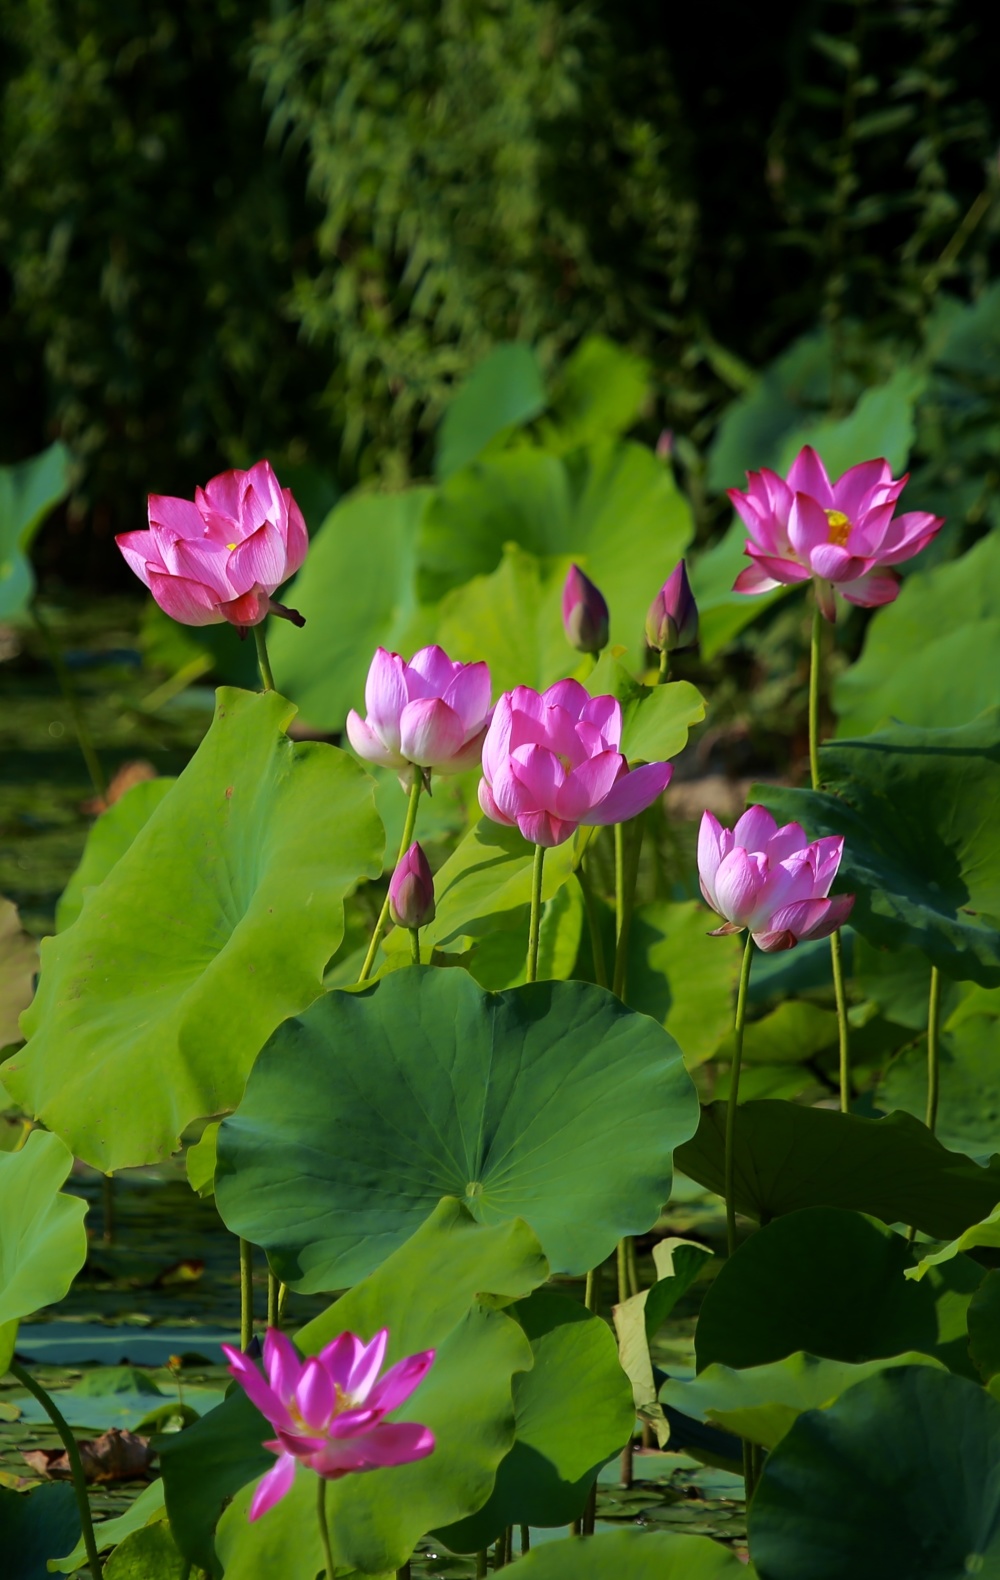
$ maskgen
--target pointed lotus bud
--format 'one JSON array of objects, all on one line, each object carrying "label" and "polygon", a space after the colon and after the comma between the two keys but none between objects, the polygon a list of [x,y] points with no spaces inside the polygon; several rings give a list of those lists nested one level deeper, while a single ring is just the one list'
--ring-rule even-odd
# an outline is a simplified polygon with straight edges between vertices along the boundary
[{"label": "pointed lotus bud", "polygon": [[647,615],[645,631],[648,645],[657,651],[668,652],[693,646],[698,639],[698,610],[687,576],[685,562],[681,560],[654,600]]},{"label": "pointed lotus bud", "polygon": [[674,447],[674,435],[672,429],[663,429],[658,437],[655,452],[658,459],[665,461],[672,458]]},{"label": "pointed lotus bud", "polygon": [[435,903],[433,877],[425,855],[419,843],[415,841],[398,863],[389,886],[390,916],[396,925],[409,928],[418,928],[432,922],[435,914]]},{"label": "pointed lotus bud", "polygon": [[582,652],[596,655],[607,645],[609,633],[609,612],[607,604],[599,589],[574,563],[568,571],[563,590],[562,610],[565,633],[570,645]]}]

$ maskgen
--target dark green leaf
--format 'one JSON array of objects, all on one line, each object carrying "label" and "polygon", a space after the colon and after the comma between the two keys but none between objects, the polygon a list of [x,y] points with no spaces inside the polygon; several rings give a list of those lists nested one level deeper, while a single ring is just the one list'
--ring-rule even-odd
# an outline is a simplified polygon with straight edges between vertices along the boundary
[{"label": "dark green leaf", "polygon": [[755,1570],[741,1562],[732,1549],[707,1537],[680,1535],[657,1531],[646,1534],[628,1530],[602,1531],[584,1543],[576,1539],[550,1543],[530,1551],[522,1562],[524,1580],[754,1580]]},{"label": "dark green leaf", "polygon": [[0,1551],[2,1555],[4,1580],[49,1580],[48,1559],[61,1557],[74,1547],[80,1532],[80,1521],[73,1488],[66,1483],[55,1483],[37,1487],[27,1495],[0,1486]]}]

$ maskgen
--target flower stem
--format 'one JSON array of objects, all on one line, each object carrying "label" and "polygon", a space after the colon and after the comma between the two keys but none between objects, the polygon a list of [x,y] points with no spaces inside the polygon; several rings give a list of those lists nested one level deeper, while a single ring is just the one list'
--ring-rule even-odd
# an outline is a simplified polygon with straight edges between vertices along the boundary
[{"label": "flower stem", "polygon": [[31,612],[46,650],[64,700],[70,712],[79,748],[96,796],[103,801],[107,790],[107,782],[99,756],[92,740],[76,686],[46,619],[42,615],[36,603]]},{"label": "flower stem", "polygon": [[[830,938],[831,964],[838,1023],[840,1106],[841,1112],[850,1112],[850,1050],[846,992],[844,978],[841,935],[838,929]],[[810,771],[812,790],[819,790],[821,784],[819,762],[819,706],[822,663],[822,636],[823,618],[817,601],[814,605],[810,650],[809,703],[808,711]]]},{"label": "flower stem", "polygon": [[65,1419],[46,1390],[13,1359],[8,1367],[11,1373],[40,1403],[55,1426],[63,1443],[70,1463],[72,1480],[80,1517],[83,1538],[89,1566],[93,1580],[101,1580],[103,1570],[97,1547],[83,1468],[77,1444]]},{"label": "flower stem", "polygon": [[522,1524],[520,1527],[520,1546],[522,1556],[530,1550],[530,1526]]},{"label": "flower stem", "polygon": [[334,1580],[335,1569],[330,1540],[329,1530],[326,1513],[326,1499],[327,1483],[324,1477],[318,1476],[319,1483],[317,1505],[317,1513],[321,1539],[324,1555],[326,1580]]},{"label": "flower stem", "polygon": [[409,928],[410,937],[412,962],[419,966],[421,963],[419,933],[419,928]]},{"label": "flower stem", "polygon": [[239,1238],[241,1311],[240,1328],[240,1349],[245,1352],[253,1339],[253,1247],[249,1241]]},{"label": "flower stem", "polygon": [[670,657],[668,649],[663,649],[660,654],[659,665],[658,683],[663,684],[667,682],[669,675],[669,659]]},{"label": "flower stem", "polygon": [[[402,859],[412,842],[420,796],[423,785],[423,772],[418,768],[414,768],[414,777],[411,785],[407,812],[396,864]],[[370,977],[379,945],[384,934],[389,916],[390,896],[387,890],[358,980],[363,983]]]},{"label": "flower stem", "polygon": [[927,1049],[928,1053],[928,1086],[926,1124],[931,1134],[935,1133],[939,1099],[940,1065],[939,1033],[940,1021],[940,994],[941,984],[940,971],[935,965],[931,969],[928,1017]]},{"label": "flower stem", "polygon": [[537,980],[540,926],[542,906],[542,886],[545,846],[536,844],[534,854],[531,884],[531,903],[526,971],[526,981],[530,983]]},{"label": "flower stem", "polygon": [[475,1556],[476,1564],[476,1574],[477,1580],[482,1580],[482,1577],[486,1577],[488,1573],[488,1550],[481,1550],[476,1552]]},{"label": "flower stem", "polygon": [[268,1274],[267,1323],[268,1328],[280,1326],[280,1296],[282,1285],[274,1273],[269,1267]]},{"label": "flower stem", "polygon": [[257,657],[264,692],[276,690],[267,650],[263,622],[253,626]]},{"label": "flower stem", "polygon": [[602,987],[608,987],[606,964],[596,900],[585,865],[582,860],[576,871],[583,897],[592,955],[595,982]]},{"label": "flower stem", "polygon": [[615,824],[616,912],[617,934],[613,986],[614,993],[624,1001],[626,996],[627,980],[628,947],[642,842],[643,827],[641,816],[625,824]]},{"label": "flower stem", "polygon": [[752,934],[748,932],[744,952],[737,999],[735,1026],[735,1044],[730,1076],[730,1088],[726,1115],[725,1138],[724,1175],[728,1254],[732,1255],[736,1248],[736,1219],[734,1181],[735,1177],[735,1132],[740,1072],[742,1059],[747,992],[754,945]]},{"label": "flower stem", "polygon": [[603,1264],[599,1264],[587,1273],[585,1287],[585,1299],[584,1303],[587,1310],[593,1312],[599,1312],[601,1303],[601,1293]]}]

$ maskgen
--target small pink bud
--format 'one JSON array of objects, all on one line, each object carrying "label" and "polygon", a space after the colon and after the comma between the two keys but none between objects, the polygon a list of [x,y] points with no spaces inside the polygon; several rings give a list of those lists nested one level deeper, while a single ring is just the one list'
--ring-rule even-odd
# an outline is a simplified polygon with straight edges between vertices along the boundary
[{"label": "small pink bud", "polygon": [[435,914],[435,903],[433,877],[425,855],[419,843],[415,841],[397,865],[389,886],[390,916],[396,925],[409,928],[418,928],[432,922]]},{"label": "small pink bud", "polygon": [[674,435],[672,429],[663,429],[660,434],[655,449],[656,457],[661,460],[668,460],[672,457],[674,448]]},{"label": "small pink bud", "polygon": [[646,640],[650,647],[663,653],[693,646],[698,639],[698,609],[688,580],[685,562],[681,560],[652,603],[646,619]]},{"label": "small pink bud", "polygon": [[607,645],[609,633],[609,612],[607,604],[599,589],[574,563],[567,573],[563,591],[562,610],[565,633],[570,645],[582,652],[596,655]]}]

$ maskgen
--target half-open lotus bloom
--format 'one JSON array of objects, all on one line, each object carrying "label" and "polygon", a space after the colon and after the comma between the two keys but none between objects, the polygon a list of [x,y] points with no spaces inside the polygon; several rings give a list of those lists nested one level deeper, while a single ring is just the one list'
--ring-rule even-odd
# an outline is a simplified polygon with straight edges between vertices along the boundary
[{"label": "half-open lotus bloom", "polygon": [[303,616],[273,601],[273,592],[302,565],[309,541],[303,516],[289,489],[282,489],[269,463],[264,459],[247,471],[231,470],[212,479],[204,489],[197,488],[194,501],[151,494],[148,499],[149,530],[121,533],[116,540],[127,562],[165,612],[180,623],[199,626],[226,621],[243,629],[261,623],[270,612],[304,625]]},{"label": "half-open lotus bloom", "polygon": [[845,922],[854,904],[853,894],[827,898],[841,860],[844,842],[841,836],[825,837],[811,843],[800,825],[791,822],[779,828],[771,814],[759,805],[746,811],[732,830],[724,828],[710,812],[704,812],[698,840],[698,868],[702,892],[709,906],[726,920],[716,933],[725,934],[749,929],[758,947],[773,953],[832,933]]},{"label": "half-open lotus bloom", "polygon": [[619,748],[622,725],[620,704],[611,696],[591,697],[580,683],[567,678],[541,694],[524,685],[504,694],[497,705],[483,747],[484,778],[478,787],[482,811],[495,822],[516,827],[532,843],[548,847],[562,844],[581,825],[617,824],[639,814],[660,795],[671,778],[672,765],[660,761],[630,770]]},{"label": "half-open lotus bloom", "polygon": [[810,446],[803,447],[785,479],[767,469],[748,474],[747,491],[729,489],[729,497],[751,536],[744,549],[754,563],[738,575],[734,590],[749,594],[763,593],[785,584],[814,580],[820,608],[829,621],[835,618],[834,587],[848,602],[867,607],[890,603],[897,596],[899,581],[891,567],[918,554],[938,532],[944,520],[925,512],[893,513],[908,477],[895,480],[885,459],[870,460],[851,468],[832,484],[820,458]]},{"label": "half-open lotus bloom", "polygon": [[379,646],[370,666],[365,689],[366,719],[352,709],[346,720],[347,735],[356,753],[369,762],[406,771],[411,765],[445,774],[459,773],[478,764],[490,714],[491,680],[486,662],[465,664],[452,661],[439,646],[430,646],[419,650],[409,662]]},{"label": "half-open lotus bloom", "polygon": [[416,1423],[389,1423],[383,1418],[409,1398],[429,1371],[435,1351],[427,1351],[402,1359],[379,1377],[388,1341],[388,1330],[380,1330],[367,1345],[352,1333],[342,1333],[316,1356],[303,1361],[289,1339],[274,1327],[267,1331],[264,1347],[265,1378],[250,1358],[230,1345],[223,1345],[231,1373],[275,1430],[276,1438],[263,1444],[279,1458],[257,1486],[247,1517],[254,1521],[280,1501],[290,1491],[299,1462],[329,1481],[349,1474],[404,1464],[430,1455],[435,1445],[432,1431]]}]

